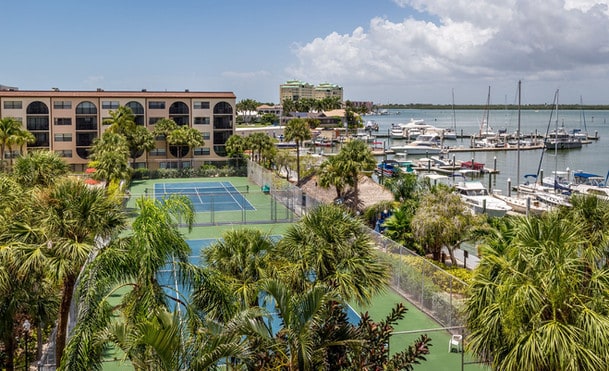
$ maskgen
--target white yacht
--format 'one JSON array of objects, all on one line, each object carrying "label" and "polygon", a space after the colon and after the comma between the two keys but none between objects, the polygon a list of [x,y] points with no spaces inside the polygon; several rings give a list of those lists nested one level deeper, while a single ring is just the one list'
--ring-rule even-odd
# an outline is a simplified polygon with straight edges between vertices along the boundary
[{"label": "white yacht", "polygon": [[492,217],[503,217],[506,213],[512,209],[506,202],[490,195],[488,191],[481,182],[475,181],[468,181],[466,182],[460,182],[455,185],[457,191],[461,198],[474,213],[479,214],[484,213]]},{"label": "white yacht", "polygon": [[408,144],[396,146],[392,146],[391,149],[396,152],[404,152],[409,155],[436,155],[445,152],[443,148],[441,143],[441,139],[438,135],[434,134],[424,134],[418,136],[416,140]]}]

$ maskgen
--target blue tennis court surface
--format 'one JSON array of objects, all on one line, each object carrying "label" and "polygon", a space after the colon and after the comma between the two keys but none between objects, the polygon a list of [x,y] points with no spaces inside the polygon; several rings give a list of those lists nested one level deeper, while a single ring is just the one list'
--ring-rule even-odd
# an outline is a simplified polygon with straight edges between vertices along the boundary
[{"label": "blue tennis court surface", "polygon": [[160,200],[172,194],[180,194],[188,197],[192,202],[196,212],[225,211],[234,211],[243,210],[250,211],[255,209],[245,197],[243,194],[249,192],[249,185],[242,189],[238,189],[230,182],[184,182],[182,183],[158,183],[154,185],[154,194],[156,198]]},{"label": "blue tennis court surface", "polygon": [[[176,296],[184,300],[188,300],[188,293],[191,289],[190,285],[183,285],[178,277],[176,273],[176,267],[173,262],[169,262],[163,269],[159,271],[157,277],[166,294],[172,297]],[[201,250],[205,249],[218,240],[213,238],[211,239],[186,240],[191,249],[191,253],[189,257],[189,262],[197,266],[201,266]],[[281,319],[276,313],[275,307],[273,303],[265,302],[264,298],[260,297],[267,310],[271,313],[271,317],[267,319],[267,324],[271,329],[274,334],[280,329],[282,324]],[[345,310],[347,314],[348,320],[351,324],[357,325],[360,320],[360,316],[350,305],[346,305]],[[176,306],[175,302],[170,302],[170,310],[175,310]],[[271,236],[271,239],[278,241],[282,236]]]}]

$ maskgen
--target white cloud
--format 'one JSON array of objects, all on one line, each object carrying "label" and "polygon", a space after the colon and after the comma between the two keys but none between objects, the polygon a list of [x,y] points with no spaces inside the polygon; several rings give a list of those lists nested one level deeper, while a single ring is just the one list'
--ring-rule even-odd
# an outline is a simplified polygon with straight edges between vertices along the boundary
[{"label": "white cloud", "polygon": [[547,80],[553,81],[571,79],[609,79],[609,8],[606,0],[546,0],[542,1],[520,0],[393,0],[401,7],[409,7],[429,16],[436,23],[409,17],[400,22],[391,21],[385,18],[373,18],[367,27],[358,27],[350,34],[333,33],[321,38],[317,38],[304,45],[295,46],[294,51],[300,61],[299,65],[288,68],[288,74],[311,82],[328,81],[347,86],[360,86],[363,90],[369,83],[388,87],[423,82],[456,81],[484,81],[516,79]]}]

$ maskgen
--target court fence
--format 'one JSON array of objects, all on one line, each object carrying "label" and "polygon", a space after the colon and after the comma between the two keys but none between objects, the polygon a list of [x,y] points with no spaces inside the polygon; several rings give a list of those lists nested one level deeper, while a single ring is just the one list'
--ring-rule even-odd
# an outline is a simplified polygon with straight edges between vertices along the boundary
[{"label": "court fence", "polygon": [[[442,326],[448,328],[462,327],[464,323],[461,311],[465,298],[467,287],[466,283],[423,257],[368,227],[364,227],[373,239],[383,258],[387,259],[392,266],[391,281],[391,287],[417,307],[433,318]],[[286,180],[280,178],[273,172],[263,168],[250,160],[248,166],[248,178],[254,183],[262,187],[266,186],[270,188],[270,194],[276,197],[293,211],[297,215],[301,216],[311,209],[323,203],[310,195],[306,194]]]}]

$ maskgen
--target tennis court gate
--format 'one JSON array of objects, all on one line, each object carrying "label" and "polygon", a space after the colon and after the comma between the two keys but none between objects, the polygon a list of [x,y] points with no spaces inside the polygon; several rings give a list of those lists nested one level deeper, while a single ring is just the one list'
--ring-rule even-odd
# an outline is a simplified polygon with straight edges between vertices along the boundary
[{"label": "tennis court gate", "polygon": [[321,205],[321,202],[313,197],[308,195],[299,188],[285,179],[278,176],[273,172],[264,168],[250,159],[248,162],[248,179],[269,193],[273,199],[285,206],[289,210],[299,217],[303,215],[307,211]]}]

